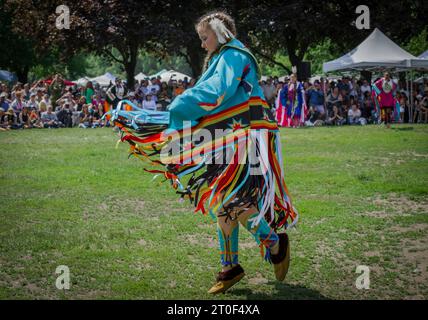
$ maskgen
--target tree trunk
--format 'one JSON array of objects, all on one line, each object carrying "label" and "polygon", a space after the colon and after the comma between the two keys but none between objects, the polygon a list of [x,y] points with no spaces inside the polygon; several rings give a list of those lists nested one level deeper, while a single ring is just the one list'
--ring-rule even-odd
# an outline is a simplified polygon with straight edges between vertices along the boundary
[{"label": "tree trunk", "polygon": [[202,71],[203,57],[199,48],[197,47],[195,48],[194,46],[190,46],[186,48],[188,58],[187,60],[192,70],[192,77],[196,79],[200,76]]},{"label": "tree trunk", "polygon": [[29,66],[24,66],[16,71],[16,76],[17,74],[18,81],[24,84],[27,83],[28,79]]},{"label": "tree trunk", "polygon": [[138,53],[138,46],[131,46],[129,52],[130,52],[129,57],[129,58],[124,64],[127,80],[127,86],[128,90],[133,91],[134,91],[135,79],[134,79]]}]

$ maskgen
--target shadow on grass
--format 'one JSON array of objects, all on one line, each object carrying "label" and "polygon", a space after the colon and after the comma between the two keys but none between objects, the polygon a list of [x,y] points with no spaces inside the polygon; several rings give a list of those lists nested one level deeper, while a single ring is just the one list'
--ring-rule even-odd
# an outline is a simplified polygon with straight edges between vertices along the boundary
[{"label": "shadow on grass", "polygon": [[278,292],[272,293],[267,293],[257,292],[255,293],[251,290],[247,288],[245,289],[236,289],[230,291],[235,295],[244,296],[248,299],[253,300],[329,300],[331,299],[323,295],[319,292],[308,288],[297,285],[291,285],[289,284],[269,281],[268,285],[273,285]]},{"label": "shadow on grass", "polygon": [[414,130],[414,127],[409,127],[399,128],[395,128],[391,127],[392,130],[399,131],[409,131]]}]

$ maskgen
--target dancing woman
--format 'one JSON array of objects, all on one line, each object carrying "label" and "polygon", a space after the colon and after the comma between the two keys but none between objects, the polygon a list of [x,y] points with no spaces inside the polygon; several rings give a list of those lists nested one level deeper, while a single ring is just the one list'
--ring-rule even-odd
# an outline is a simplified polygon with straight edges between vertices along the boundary
[{"label": "dancing woman", "polygon": [[[289,240],[285,230],[297,222],[298,213],[292,204],[284,179],[281,143],[277,124],[270,108],[266,102],[258,82],[260,75],[255,57],[236,37],[235,23],[231,17],[223,12],[214,12],[201,17],[195,26],[203,47],[207,52],[202,76],[194,86],[175,98],[166,112],[153,112],[133,107],[133,111],[122,111],[122,106],[131,102],[122,101],[112,113],[112,120],[122,131],[121,141],[128,141],[131,146],[130,153],[155,165],[161,166],[161,170],[145,170],[154,173],[160,173],[166,178],[183,198],[187,198],[196,206],[195,210],[210,215],[217,223],[220,260],[222,268],[209,292],[213,294],[224,292],[244,276],[244,269],[239,265],[238,240],[239,224],[252,233],[266,260],[273,264],[275,275],[279,281],[284,280],[288,270],[290,258]],[[181,182],[186,175],[190,177],[185,187]],[[216,137],[215,141],[206,138],[207,134]],[[217,138],[218,131],[223,133]]]}]

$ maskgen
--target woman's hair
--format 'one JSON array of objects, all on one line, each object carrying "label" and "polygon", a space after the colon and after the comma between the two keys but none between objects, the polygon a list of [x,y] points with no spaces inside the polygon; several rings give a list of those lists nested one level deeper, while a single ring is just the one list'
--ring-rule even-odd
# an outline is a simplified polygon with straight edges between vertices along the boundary
[{"label": "woman's hair", "polygon": [[[237,33],[234,19],[229,15],[223,11],[214,11],[206,14],[200,17],[196,22],[195,26],[196,32],[199,28],[202,29],[207,29],[207,28],[212,30],[210,23],[213,19],[219,19],[224,25],[232,34],[236,38]],[[209,53],[206,56],[204,61],[203,70],[204,71],[207,69],[209,61],[213,55],[219,48],[215,52]],[[231,39],[229,35],[225,34],[224,37],[229,40]]]}]

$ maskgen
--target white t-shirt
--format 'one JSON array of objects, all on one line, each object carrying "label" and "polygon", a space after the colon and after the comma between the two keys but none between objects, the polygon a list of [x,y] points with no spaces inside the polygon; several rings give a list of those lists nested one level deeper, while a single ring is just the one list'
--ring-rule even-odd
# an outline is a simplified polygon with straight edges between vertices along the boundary
[{"label": "white t-shirt", "polygon": [[160,89],[159,85],[155,84],[151,84],[153,85],[149,85],[147,88],[148,92],[152,94],[156,94],[158,93]]},{"label": "white t-shirt", "polygon": [[361,117],[361,111],[358,109],[355,110],[355,113],[351,108],[348,112],[348,116],[353,119],[357,119]]},{"label": "white t-shirt", "polygon": [[156,111],[156,102],[153,100],[149,100],[151,101],[144,100],[142,105],[143,109]]}]

